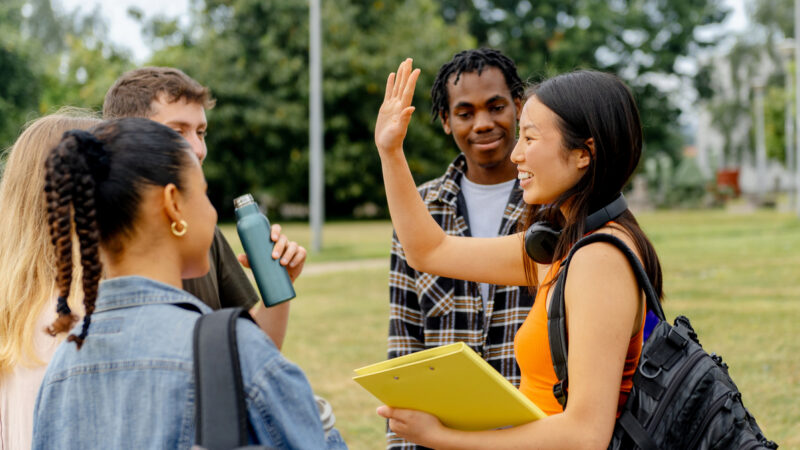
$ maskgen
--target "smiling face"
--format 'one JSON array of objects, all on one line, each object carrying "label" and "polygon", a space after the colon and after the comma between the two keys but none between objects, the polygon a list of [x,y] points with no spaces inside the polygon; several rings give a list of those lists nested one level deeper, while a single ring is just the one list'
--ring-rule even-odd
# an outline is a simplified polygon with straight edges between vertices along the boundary
[{"label": "smiling face", "polygon": [[477,72],[461,73],[457,83],[454,83],[456,76],[452,74],[447,84],[449,104],[448,114],[442,120],[444,131],[452,135],[457,145],[467,159],[467,179],[480,184],[495,184],[512,179],[515,173],[513,165],[509,160],[509,156],[514,147],[516,126],[520,107],[520,99],[513,99],[502,72],[498,68],[490,67],[483,70],[479,76]]},{"label": "smiling face", "polygon": [[558,126],[558,116],[545,106],[534,96],[527,101],[522,111],[520,121],[520,137],[511,155],[511,161],[516,164],[524,201],[529,204],[551,204],[562,194],[577,183],[585,173],[589,165],[590,159],[589,151],[582,149],[564,149],[563,138]]},{"label": "smiling face", "polygon": [[190,102],[183,98],[173,102],[165,102],[163,94],[151,103],[151,110],[155,112],[148,118],[152,120],[163,124],[173,129],[186,139],[189,143],[193,152],[201,164],[207,155],[207,151],[205,139],[207,127],[207,123],[204,106],[200,103]]}]

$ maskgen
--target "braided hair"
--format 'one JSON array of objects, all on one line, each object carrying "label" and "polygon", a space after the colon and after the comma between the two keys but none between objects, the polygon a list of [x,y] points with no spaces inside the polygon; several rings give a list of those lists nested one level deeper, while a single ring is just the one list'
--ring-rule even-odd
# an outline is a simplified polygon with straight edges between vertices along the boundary
[{"label": "braided hair", "polygon": [[75,130],[67,131],[48,157],[45,164],[45,185],[48,227],[57,258],[56,286],[58,291],[57,318],[47,330],[52,336],[67,331],[78,321],[67,302],[72,282],[72,261],[73,227],[79,243],[83,280],[85,316],[79,333],[68,336],[67,340],[81,348],[87,336],[102,274],[102,267],[99,250],[101,246],[112,253],[120,251],[120,235],[128,234],[134,227],[141,198],[140,192],[143,186],[173,184],[180,190],[183,186],[181,174],[191,158],[189,145],[178,133],[165,126],[146,119],[129,118],[104,122],[89,131]]},{"label": "braided hair", "polygon": [[453,56],[452,60],[442,66],[435,79],[431,90],[432,104],[431,112],[433,122],[438,118],[446,118],[449,111],[449,97],[447,87],[448,80],[454,75],[453,84],[457,84],[462,73],[470,73],[477,72],[479,76],[484,69],[492,67],[499,69],[502,73],[513,99],[523,99],[524,85],[518,74],[515,63],[509,58],[497,50],[488,48],[461,51]]},{"label": "braided hair", "polygon": [[75,343],[80,348],[88,332],[102,270],[99,254],[99,238],[96,221],[95,180],[102,181],[108,177],[108,158],[101,142],[88,132],[80,130],[72,130],[66,132],[46,162],[45,188],[48,204],[47,211],[50,234],[56,250],[58,270],[56,283],[59,294],[57,308],[58,318],[47,330],[53,335],[66,331],[77,321],[67,302],[72,280],[72,226],[73,222],[80,246],[80,259],[83,270],[83,281],[85,315],[80,334],[68,336],[67,340]]}]

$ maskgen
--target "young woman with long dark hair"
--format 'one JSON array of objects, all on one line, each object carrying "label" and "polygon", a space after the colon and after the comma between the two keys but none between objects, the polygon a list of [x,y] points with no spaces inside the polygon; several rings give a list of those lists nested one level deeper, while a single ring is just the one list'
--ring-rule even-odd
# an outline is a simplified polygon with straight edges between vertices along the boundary
[{"label": "young woman with long dark hair", "polygon": [[575,243],[588,232],[607,233],[619,238],[638,255],[658,296],[662,296],[660,265],[654,249],[628,209],[593,231],[586,228],[587,216],[613,202],[632,175],[642,154],[642,133],[638,111],[629,89],[616,76],[588,70],[556,76],[533,87],[521,113],[519,138],[511,157],[517,168],[524,200],[532,207],[526,225],[543,220],[563,229],[554,244],[552,263],[534,262],[525,254],[523,233],[499,238],[464,238],[445,235],[429,215],[417,192],[401,147],[414,109],[411,103],[419,69],[413,70],[408,59],[387,80],[385,97],[376,123],[375,140],[382,163],[385,186],[393,224],[411,267],[443,276],[503,285],[538,285],[534,307],[515,337],[515,354],[523,375],[520,390],[550,416],[544,419],[508,429],[474,432],[457,431],[443,426],[436,417],[422,412],[382,407],[377,412],[388,419],[391,429],[406,439],[432,448],[607,448],[618,412],[629,394],[641,351],[645,308],[644,299],[630,265],[621,251],[609,244],[595,243],[580,249],[572,259],[565,289],[568,338],[569,401],[565,409],[555,400],[552,388],[557,381],[549,352],[546,311],[561,262]]}]

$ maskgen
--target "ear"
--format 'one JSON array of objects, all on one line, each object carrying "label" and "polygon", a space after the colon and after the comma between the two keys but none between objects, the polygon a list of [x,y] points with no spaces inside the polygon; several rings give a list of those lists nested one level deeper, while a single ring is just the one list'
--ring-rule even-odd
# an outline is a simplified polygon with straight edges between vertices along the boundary
[{"label": "ear", "polygon": [[449,123],[449,115],[446,113],[440,113],[439,116],[445,134],[450,135],[452,130],[451,129]]},{"label": "ear", "polygon": [[578,169],[583,169],[588,167],[592,159],[596,153],[595,148],[595,143],[592,137],[585,141],[585,144],[588,149],[575,149],[578,153],[577,166]]},{"label": "ear", "polygon": [[516,119],[518,123],[520,119],[521,118],[522,106],[523,106],[522,101],[520,98],[516,98],[513,100],[516,110]]},{"label": "ear", "polygon": [[163,187],[162,194],[163,207],[166,215],[171,222],[179,222],[183,217],[181,193],[173,183],[170,183]]}]

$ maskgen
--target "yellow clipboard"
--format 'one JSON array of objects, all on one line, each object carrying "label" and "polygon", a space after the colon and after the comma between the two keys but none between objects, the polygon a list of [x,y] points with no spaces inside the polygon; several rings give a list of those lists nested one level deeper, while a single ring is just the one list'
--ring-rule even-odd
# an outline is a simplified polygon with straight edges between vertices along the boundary
[{"label": "yellow clipboard", "polygon": [[436,416],[446,426],[461,430],[485,430],[523,424],[547,416],[539,408],[462,341],[414,353],[357,369],[354,380],[385,404],[393,407],[425,411]]}]

